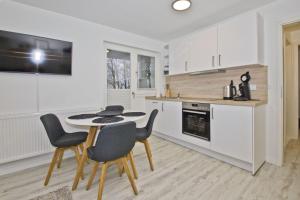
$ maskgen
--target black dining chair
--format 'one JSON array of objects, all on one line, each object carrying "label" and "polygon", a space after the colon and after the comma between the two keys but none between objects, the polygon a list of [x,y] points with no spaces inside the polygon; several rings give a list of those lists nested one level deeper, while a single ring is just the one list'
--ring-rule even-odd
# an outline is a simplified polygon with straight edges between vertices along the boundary
[{"label": "black dining chair", "polygon": [[141,128],[136,128],[136,141],[139,142],[143,143],[145,147],[146,152],[150,165],[151,170],[152,170],[153,172],[154,168],[152,157],[152,154],[150,146],[148,139],[150,136],[151,135],[154,122],[155,119],[158,113],[158,110],[156,109],[154,109],[151,113],[148,121],[145,127]]},{"label": "black dining chair", "polygon": [[121,105],[108,105],[110,106],[106,106],[105,110],[108,111],[119,111],[123,112],[124,111],[124,107]]},{"label": "black dining chair", "polygon": [[91,186],[99,166],[99,162],[103,163],[102,166],[100,179],[99,184],[98,196],[98,200],[101,200],[103,191],[106,173],[108,167],[112,164],[121,164],[124,168],[130,182],[135,195],[137,195],[138,191],[128,166],[127,161],[128,156],[130,157],[130,153],[133,148],[135,144],[135,132],[136,126],[135,122],[127,122],[119,124],[105,126],[100,132],[96,141],[96,145],[87,149],[88,153],[88,157],[96,162],[94,166],[86,188],[88,191]]},{"label": "black dining chair", "polygon": [[[80,161],[81,156],[79,151],[80,146],[86,141],[88,133],[86,132],[79,132],[69,133],[65,132],[57,116],[53,114],[47,114],[40,117],[45,129],[51,144],[56,148],[51,162],[48,171],[44,184],[46,186],[48,183],[50,179],[53,170],[57,162],[57,167],[60,168],[64,153],[65,150],[69,149],[74,150],[77,163],[81,162]],[[82,177],[83,179],[83,174]]]}]

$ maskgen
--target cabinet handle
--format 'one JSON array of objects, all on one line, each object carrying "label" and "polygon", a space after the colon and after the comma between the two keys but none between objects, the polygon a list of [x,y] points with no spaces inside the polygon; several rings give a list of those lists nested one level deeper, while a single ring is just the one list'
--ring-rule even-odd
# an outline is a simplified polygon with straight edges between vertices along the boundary
[{"label": "cabinet handle", "polygon": [[212,56],[212,66],[215,67],[215,56]]},{"label": "cabinet handle", "polygon": [[159,102],[152,102],[153,104],[157,104]]},{"label": "cabinet handle", "polygon": [[185,61],[185,71],[187,71],[188,67],[188,63],[189,62]]},{"label": "cabinet handle", "polygon": [[162,103],[162,112],[164,112],[164,103]]},{"label": "cabinet handle", "polygon": [[219,66],[221,66],[221,54],[219,54]]},{"label": "cabinet handle", "polygon": [[214,119],[214,108],[212,106],[211,115],[212,119]]}]

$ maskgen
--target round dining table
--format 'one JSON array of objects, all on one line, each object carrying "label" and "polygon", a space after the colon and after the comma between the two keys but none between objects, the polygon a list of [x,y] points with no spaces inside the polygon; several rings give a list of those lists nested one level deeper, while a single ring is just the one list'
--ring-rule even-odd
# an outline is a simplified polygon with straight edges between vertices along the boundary
[{"label": "round dining table", "polygon": [[83,173],[84,166],[88,158],[87,151],[87,149],[93,145],[94,143],[97,131],[103,126],[111,125],[121,123],[132,121],[138,121],[143,119],[147,115],[137,116],[124,116],[120,115],[115,117],[120,117],[124,119],[122,120],[117,122],[107,123],[96,123],[92,121],[96,119],[101,117],[97,117],[85,119],[70,119],[68,116],[65,120],[68,124],[82,127],[86,127],[89,130],[86,142],[85,143],[80,162],[79,163],[73,183],[72,190],[76,190],[78,184],[81,176]]}]

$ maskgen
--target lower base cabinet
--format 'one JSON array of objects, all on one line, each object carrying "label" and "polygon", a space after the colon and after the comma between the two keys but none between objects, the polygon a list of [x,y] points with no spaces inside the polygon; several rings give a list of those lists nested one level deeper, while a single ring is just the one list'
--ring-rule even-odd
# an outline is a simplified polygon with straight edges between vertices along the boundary
[{"label": "lower base cabinet", "polygon": [[266,132],[265,121],[265,106],[250,107],[244,106],[211,105],[211,150],[230,157],[252,164],[252,172],[255,173],[265,161],[265,136]]},{"label": "lower base cabinet", "polygon": [[146,104],[146,109],[147,113],[150,113],[153,109],[157,109],[159,111],[156,119],[154,125],[153,129],[158,132],[169,136],[176,137],[176,138],[180,137],[182,130],[182,104],[181,102],[169,101],[148,101],[147,99]]},{"label": "lower base cabinet", "polygon": [[265,136],[266,132],[265,123],[265,105],[255,107],[245,106],[219,105],[211,104],[211,109],[210,116],[211,120],[210,124],[211,130],[211,141],[209,142],[191,136],[183,135],[182,132],[182,103],[173,101],[162,101],[146,100],[146,109],[148,114],[154,109],[158,109],[159,113],[155,121],[153,130],[166,136],[169,136],[178,140],[179,141],[183,141],[209,150],[216,153],[224,155],[225,157],[232,158],[239,162],[247,163],[252,169],[246,168],[254,173],[261,167],[265,160]]},{"label": "lower base cabinet", "polygon": [[252,144],[253,122],[253,116],[252,114],[254,108],[250,107],[232,106],[222,105],[211,105],[211,149],[219,153],[247,162],[252,162]]}]

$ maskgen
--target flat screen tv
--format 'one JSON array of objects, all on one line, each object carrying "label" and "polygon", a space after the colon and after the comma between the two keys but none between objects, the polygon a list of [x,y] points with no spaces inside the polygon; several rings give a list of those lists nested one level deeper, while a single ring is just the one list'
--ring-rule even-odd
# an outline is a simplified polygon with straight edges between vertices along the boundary
[{"label": "flat screen tv", "polygon": [[12,32],[4,31],[0,30],[0,72],[12,72],[35,73],[55,74],[68,75],[72,75],[72,42],[68,42],[59,40],[40,37]]}]

